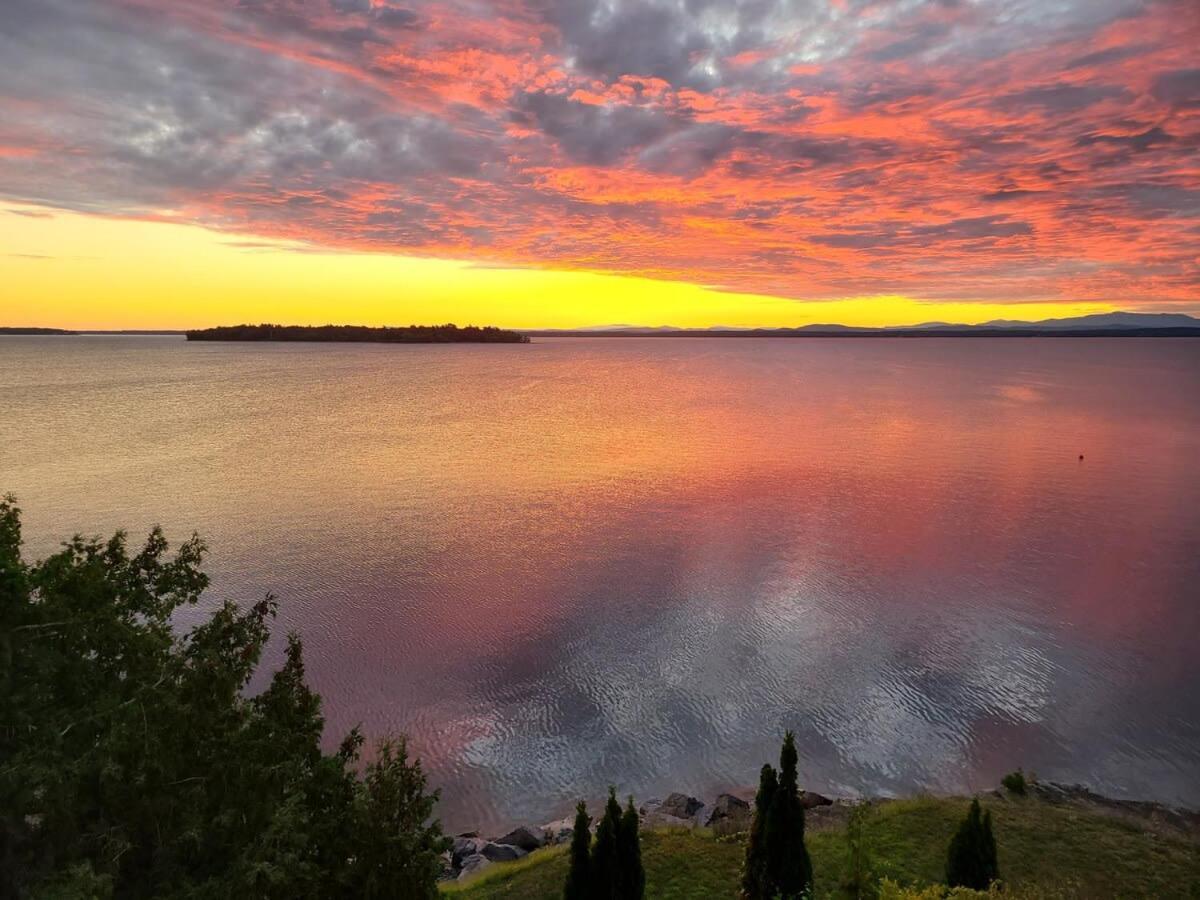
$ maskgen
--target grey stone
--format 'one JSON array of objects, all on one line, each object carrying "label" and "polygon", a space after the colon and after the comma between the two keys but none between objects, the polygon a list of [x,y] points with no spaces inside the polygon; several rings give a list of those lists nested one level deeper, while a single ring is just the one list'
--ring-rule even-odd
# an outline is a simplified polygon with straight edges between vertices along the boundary
[{"label": "grey stone", "polygon": [[574,818],[570,817],[545,824],[542,828],[545,843],[555,845],[569,842],[573,836]]},{"label": "grey stone", "polygon": [[516,860],[526,855],[526,851],[514,846],[484,841],[479,853],[492,862],[500,862]]},{"label": "grey stone", "polygon": [[801,791],[800,796],[800,802],[803,809],[808,810],[820,806],[827,806],[832,805],[833,801],[829,798],[817,793],[809,791]]},{"label": "grey stone", "polygon": [[520,826],[501,837],[495,838],[494,843],[498,844],[515,846],[526,852],[531,852],[543,846],[545,841],[543,836],[524,826]]},{"label": "grey stone", "polygon": [[453,838],[451,850],[451,863],[454,868],[459,869],[463,866],[465,858],[479,854],[481,849],[487,842],[475,837],[460,837]]},{"label": "grey stone", "polygon": [[696,815],[704,806],[703,802],[693,797],[676,792],[669,795],[662,803],[659,808],[659,812],[679,819],[689,819]]},{"label": "grey stone", "polygon": [[462,881],[474,875],[493,864],[491,860],[480,854],[473,854],[464,859],[456,880]]},{"label": "grey stone", "polygon": [[723,793],[718,796],[708,817],[706,824],[710,826],[721,824],[736,826],[748,825],[751,818],[751,811],[749,803],[731,794]]}]

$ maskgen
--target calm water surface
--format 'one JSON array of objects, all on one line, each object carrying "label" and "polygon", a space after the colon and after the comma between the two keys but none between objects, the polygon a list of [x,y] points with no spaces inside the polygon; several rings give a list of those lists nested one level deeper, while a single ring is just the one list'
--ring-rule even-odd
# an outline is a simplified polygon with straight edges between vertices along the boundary
[{"label": "calm water surface", "polygon": [[1200,806],[1200,340],[1024,340],[548,339],[525,346],[432,346],[189,344],[177,337],[0,338],[0,489],[17,493],[25,512],[28,555],[44,556],[71,533],[142,532],[159,522],[177,542],[196,529],[210,542],[211,600],[279,595],[281,626],[304,636],[311,679],[325,697],[330,740],[360,721],[368,734],[405,730],[444,793],[441,814],[450,828],[545,820],[612,783],[643,796],[677,788],[701,793],[753,782],[787,726],[797,730],[807,786],[837,793],[987,788],[1016,765],[1113,793]]}]

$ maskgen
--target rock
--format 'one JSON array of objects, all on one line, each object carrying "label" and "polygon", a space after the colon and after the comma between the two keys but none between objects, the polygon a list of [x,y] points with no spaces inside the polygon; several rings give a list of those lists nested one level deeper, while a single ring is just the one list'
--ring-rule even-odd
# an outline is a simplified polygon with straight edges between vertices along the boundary
[{"label": "rock", "polygon": [[501,837],[494,839],[494,843],[517,847],[526,852],[531,852],[543,846],[546,838],[524,826],[520,826]]},{"label": "rock", "polygon": [[730,794],[724,793],[718,796],[708,817],[706,823],[710,827],[716,825],[724,825],[736,827],[749,824],[751,817],[751,809],[748,802]]},{"label": "rock", "polygon": [[466,837],[460,836],[453,839],[451,850],[451,864],[456,869],[461,869],[465,860],[471,856],[479,854],[482,848],[487,842],[475,837]]},{"label": "rock", "polygon": [[456,879],[462,881],[476,874],[486,868],[492,865],[492,861],[480,854],[474,854],[467,857],[463,860],[461,869]]},{"label": "rock", "polygon": [[802,807],[806,810],[821,806],[830,806],[834,802],[829,798],[817,793],[809,791],[800,791],[800,802]]},{"label": "rock", "polygon": [[676,792],[669,795],[661,804],[658,811],[666,815],[681,819],[689,819],[696,815],[704,806],[703,802],[693,797]]},{"label": "rock", "polygon": [[515,860],[527,855],[525,851],[515,846],[490,842],[483,842],[479,852],[483,856],[493,862],[502,862]]},{"label": "rock", "polygon": [[542,830],[545,843],[555,845],[569,842],[573,835],[574,820],[572,816],[542,825]]}]

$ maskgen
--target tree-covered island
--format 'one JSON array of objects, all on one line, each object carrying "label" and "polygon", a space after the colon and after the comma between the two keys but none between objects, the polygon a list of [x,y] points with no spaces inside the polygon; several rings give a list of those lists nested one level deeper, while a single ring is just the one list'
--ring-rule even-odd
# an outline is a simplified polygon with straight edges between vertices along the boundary
[{"label": "tree-covered island", "polygon": [[249,325],[245,324],[186,331],[188,341],[258,341],[410,343],[529,343],[529,338],[521,333],[489,326],[480,327],[472,325],[461,327],[451,324],[428,326],[378,327],[339,325],[311,326],[290,326],[270,324]]}]

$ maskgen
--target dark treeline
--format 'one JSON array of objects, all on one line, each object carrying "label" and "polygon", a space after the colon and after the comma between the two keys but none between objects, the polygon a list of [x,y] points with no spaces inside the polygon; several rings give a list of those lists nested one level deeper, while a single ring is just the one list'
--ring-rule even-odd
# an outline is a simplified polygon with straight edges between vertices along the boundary
[{"label": "dark treeline", "polygon": [[249,325],[245,324],[187,331],[186,336],[189,341],[282,341],[307,342],[444,343],[468,342],[479,343],[529,343],[529,338],[519,333],[490,326],[481,327],[473,326],[458,327],[454,324],[430,326],[413,325],[401,327],[335,326],[289,326],[270,324]]},{"label": "dark treeline", "polygon": [[73,335],[78,333],[76,332],[62,329],[43,327],[0,327],[0,335]]},{"label": "dark treeline", "polygon": [[684,329],[665,331],[613,330],[532,330],[527,333],[534,337],[566,337],[691,338],[702,337],[725,338],[935,338],[1031,338],[1065,338],[1200,337],[1200,327],[1129,327],[1079,328],[1051,330],[1034,328],[966,326],[962,328],[914,329],[893,328],[863,329],[839,327],[824,331],[818,328],[772,329],[761,328],[729,330],[703,329]]}]

